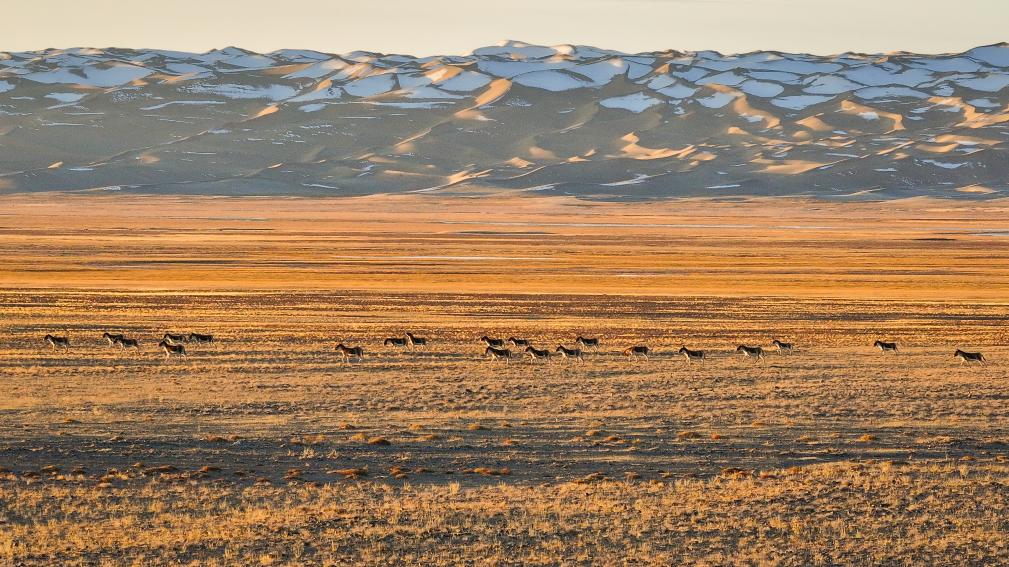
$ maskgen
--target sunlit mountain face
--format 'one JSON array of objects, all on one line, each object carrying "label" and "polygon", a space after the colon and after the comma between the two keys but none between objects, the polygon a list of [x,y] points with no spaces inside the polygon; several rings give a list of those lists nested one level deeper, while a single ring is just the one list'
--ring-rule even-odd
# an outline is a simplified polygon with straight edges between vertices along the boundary
[{"label": "sunlit mountain face", "polygon": [[510,42],[462,56],[417,57],[360,52],[337,55],[293,49],[261,54],[230,48],[199,54],[155,50],[77,49],[0,54],[0,192],[103,190],[191,194],[350,195],[407,192],[479,194],[505,191],[604,199],[646,199],[686,196],[788,195],[839,198],[897,198],[921,195],[964,198],[999,197],[1009,186],[1009,46],[1002,44],[942,55],[848,53],[829,57],[771,52],[736,55],[669,51],[631,54],[583,46],[539,46]]}]

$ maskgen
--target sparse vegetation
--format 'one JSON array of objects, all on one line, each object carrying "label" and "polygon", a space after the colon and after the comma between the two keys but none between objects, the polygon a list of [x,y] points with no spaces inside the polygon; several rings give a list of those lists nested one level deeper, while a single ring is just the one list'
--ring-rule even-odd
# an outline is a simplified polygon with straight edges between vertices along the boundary
[{"label": "sparse vegetation", "polygon": [[[377,221],[352,205],[338,213],[359,224],[331,225],[307,206],[280,202],[277,210],[291,219],[237,235],[228,228],[246,221],[206,221],[231,210],[214,203],[197,220],[158,214],[151,233],[117,232],[121,217],[95,221],[102,232],[38,236],[30,214],[0,237],[1,274],[22,288],[0,291],[0,565],[56,565],[661,564],[666,565],[1005,564],[1009,451],[1002,374],[1009,352],[1002,295],[1008,278],[1004,259],[950,275],[943,265],[997,248],[985,237],[959,233],[955,242],[887,239],[929,233],[894,223],[884,239],[871,221],[792,249],[793,233],[776,231],[772,245],[717,228],[725,238],[694,239],[702,229],[549,227],[562,235],[449,235],[440,215],[395,233],[388,216]],[[534,337],[538,345],[570,344],[578,331],[604,340],[584,361],[488,363],[475,339],[481,335]],[[150,341],[168,329],[214,332],[216,345],[188,344],[189,360],[163,360]],[[773,333],[799,345],[792,355],[771,354],[758,366],[731,356],[737,343],[768,345]],[[500,256],[513,248],[532,260],[410,264],[389,257],[449,254]],[[109,291],[130,275],[122,266],[160,277],[169,291]],[[409,329],[433,340],[425,351],[381,349],[381,339]],[[97,340],[106,328],[142,338],[140,352],[110,349]],[[960,367],[951,357],[952,344],[984,350],[990,366]],[[333,351],[333,338],[365,346],[365,359],[343,365]],[[38,330],[68,332],[75,347],[55,352],[41,343]],[[645,342],[657,353],[649,361],[627,364],[619,349]],[[883,357],[870,343],[883,334],[901,339],[901,354]],[[207,267],[224,258],[242,258],[243,280]],[[709,354],[703,366],[672,355],[684,342]],[[711,297],[724,289],[726,256],[737,259],[731,291],[744,297]],[[367,261],[329,260],[336,240]],[[687,222],[656,217],[651,208],[628,205],[653,224]],[[870,280],[893,296],[884,300],[858,286]],[[309,266],[289,272],[275,268],[278,257]],[[816,227],[826,222],[818,214],[786,222]],[[950,290],[981,290],[964,300],[949,302]],[[725,221],[780,225],[781,217]],[[616,218],[586,202],[602,225]],[[541,294],[503,293],[518,282]],[[697,243],[697,256],[684,260],[684,242]],[[25,269],[51,257],[47,270]],[[675,285],[679,297],[660,297]]]},{"label": "sparse vegetation", "polygon": [[[774,477],[722,476],[711,479],[671,479],[658,482],[616,481],[598,477],[586,482],[531,487],[495,484],[465,490],[452,483],[417,487],[360,480],[323,485],[143,484],[97,490],[87,483],[0,483],[6,522],[0,533],[0,562],[39,565],[190,563],[212,566],[255,563],[268,554],[276,565],[325,564],[402,564],[455,565],[459,563],[553,565],[565,558],[592,557],[592,563],[734,564],[832,565],[841,564],[1001,564],[1009,561],[1004,542],[1009,535],[1009,510],[1002,493],[1009,469],[990,462],[973,465],[965,475],[952,463],[915,464],[892,470],[877,464],[838,463],[778,471]],[[45,523],[18,521],[45,513]],[[604,536],[569,537],[574,533]]]}]

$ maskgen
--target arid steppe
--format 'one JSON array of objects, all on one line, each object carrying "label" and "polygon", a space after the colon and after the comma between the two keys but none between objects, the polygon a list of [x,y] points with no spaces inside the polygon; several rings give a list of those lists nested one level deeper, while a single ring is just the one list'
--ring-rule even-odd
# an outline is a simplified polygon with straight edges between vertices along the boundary
[{"label": "arid steppe", "polygon": [[[0,548],[0,562],[16,565],[701,564],[711,565],[994,564],[1009,562],[1009,441],[1005,362],[1009,357],[1009,202],[914,199],[880,202],[750,199],[610,203],[490,192],[465,196],[375,196],[344,199],[167,197],[96,194],[0,196]],[[493,362],[483,358],[482,336],[525,338],[550,351],[582,334],[602,339],[581,363],[566,360]],[[165,332],[214,333],[214,345],[187,344],[188,358],[165,360],[155,345]],[[409,350],[381,344],[408,331],[431,340],[429,348]],[[110,347],[100,337],[105,330],[141,339],[139,352]],[[365,359],[345,364],[333,350],[337,341],[365,348]],[[952,356],[955,349],[984,352],[988,366],[963,366]],[[733,353],[738,344],[763,345],[768,355],[759,363]],[[619,352],[640,343],[655,350],[650,360],[627,360]],[[54,351],[41,340],[46,333],[69,336],[70,351]],[[675,355],[682,344],[708,353],[703,366]],[[795,343],[795,353],[781,355],[769,348],[773,338]],[[871,348],[875,339],[898,341],[897,355]]]}]

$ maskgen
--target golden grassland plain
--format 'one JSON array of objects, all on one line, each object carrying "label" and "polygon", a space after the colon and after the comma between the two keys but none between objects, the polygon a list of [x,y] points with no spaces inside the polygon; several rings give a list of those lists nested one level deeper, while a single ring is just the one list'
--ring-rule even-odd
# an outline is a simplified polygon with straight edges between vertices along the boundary
[{"label": "golden grassland plain", "polygon": [[[879,203],[765,200],[604,203],[549,198],[385,196],[341,200],[50,195],[0,198],[0,563],[16,565],[699,564],[1000,564],[1009,561],[1008,359],[1009,203],[914,200]],[[483,359],[479,336],[522,337],[550,350],[582,334],[603,340],[582,362]],[[215,345],[188,344],[189,358],[165,360],[155,345],[165,331],[214,333]],[[768,345],[773,337],[796,343],[797,351],[755,362],[733,354],[737,344]],[[432,341],[426,350],[384,347],[382,340],[409,330]],[[106,329],[141,339],[139,352],[109,347],[100,337]],[[337,341],[365,347],[363,361],[344,364],[332,350]],[[985,352],[989,366],[962,366],[951,356],[956,348]],[[626,361],[619,351],[639,343],[656,350],[649,360]],[[47,332],[71,337],[70,351],[54,351],[41,342]],[[708,351],[703,366],[674,355],[680,345]],[[899,341],[899,355],[871,349],[877,338]]]}]

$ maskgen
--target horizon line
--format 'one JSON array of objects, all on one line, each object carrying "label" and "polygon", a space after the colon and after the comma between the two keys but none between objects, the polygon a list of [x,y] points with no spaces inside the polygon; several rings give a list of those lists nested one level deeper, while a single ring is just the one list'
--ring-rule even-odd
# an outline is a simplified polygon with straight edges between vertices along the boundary
[{"label": "horizon line", "polygon": [[184,54],[201,55],[235,49],[258,55],[266,55],[288,51],[307,51],[321,54],[338,56],[354,53],[367,53],[385,56],[403,56],[418,59],[447,56],[460,57],[474,56],[477,50],[496,47],[541,47],[555,49],[560,47],[585,48],[625,55],[646,55],[671,52],[685,54],[712,53],[725,57],[737,57],[762,53],[768,53],[820,57],[837,57],[846,55],[865,56],[883,56],[906,55],[932,56],[936,57],[960,55],[976,49],[991,47],[1009,47],[1009,40],[971,46],[961,51],[928,52],[901,50],[881,51],[873,52],[852,50],[832,53],[817,53],[809,51],[794,51],[774,49],[759,49],[735,52],[725,52],[714,49],[685,49],[669,48],[639,51],[627,51],[581,43],[562,43],[550,44],[526,42],[519,40],[503,40],[496,43],[478,46],[465,53],[437,53],[430,55],[417,55],[410,53],[394,51],[376,51],[364,49],[356,49],[348,51],[326,51],[304,47],[286,47],[265,51],[260,51],[232,44],[208,49],[204,51],[194,51],[156,47],[98,46],[78,45],[63,47],[48,47],[31,50],[10,50],[0,49],[0,54],[35,54],[57,51],[87,50],[92,49],[104,51],[113,50],[148,51],[170,52]]}]

